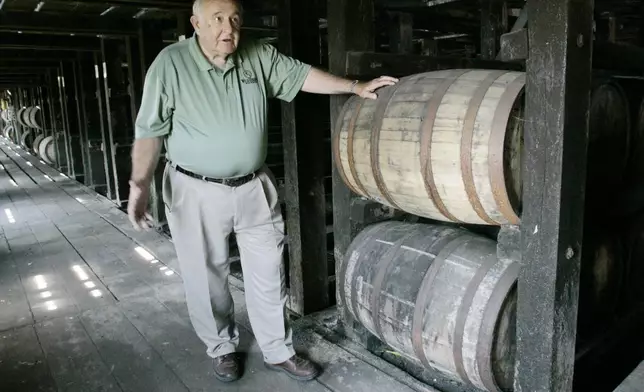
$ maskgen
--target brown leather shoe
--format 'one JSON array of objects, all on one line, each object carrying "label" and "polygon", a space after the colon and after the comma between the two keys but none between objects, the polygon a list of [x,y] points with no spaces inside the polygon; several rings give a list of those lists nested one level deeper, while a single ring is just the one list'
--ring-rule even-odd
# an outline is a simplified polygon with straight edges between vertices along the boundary
[{"label": "brown leather shoe", "polygon": [[239,379],[241,375],[240,366],[240,362],[238,357],[235,353],[231,353],[218,357],[214,359],[214,365],[215,375],[217,379],[223,382],[230,382],[235,381]]},{"label": "brown leather shoe", "polygon": [[318,376],[319,371],[313,362],[295,355],[285,362],[278,364],[271,364],[265,363],[265,366],[269,369],[286,373],[290,377],[299,381],[307,381],[312,380]]}]

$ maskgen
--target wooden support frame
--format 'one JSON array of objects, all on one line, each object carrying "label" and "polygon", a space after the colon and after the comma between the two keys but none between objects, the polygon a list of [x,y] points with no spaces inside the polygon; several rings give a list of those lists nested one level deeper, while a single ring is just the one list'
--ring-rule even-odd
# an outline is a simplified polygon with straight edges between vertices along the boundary
[{"label": "wooden support frame", "polygon": [[[104,98],[103,90],[101,86],[101,81],[103,77],[102,67],[102,63],[99,59],[99,53],[93,53],[94,65],[96,76],[96,95],[99,112],[101,136],[101,141],[103,146],[107,146],[106,128],[106,115],[109,116],[109,112],[106,113],[106,110],[103,102]],[[106,187],[106,197],[111,200],[113,196],[112,177],[109,164],[108,163],[108,153],[107,148],[102,148]]]},{"label": "wooden support frame", "polygon": [[500,0],[480,0],[481,10],[481,57],[484,59],[494,59],[497,55],[499,44],[499,39],[502,33],[507,30],[507,2]]},{"label": "wooden support frame", "polygon": [[76,105],[78,113],[79,140],[83,169],[83,183],[88,184],[88,179],[91,179],[91,166],[88,148],[89,144],[88,136],[87,123],[88,123],[83,78],[81,77],[83,70],[79,55],[73,63],[73,73],[75,84],[75,91]]},{"label": "wooden support frame", "polygon": [[[330,72],[339,75],[347,74],[346,66],[347,56],[347,51],[373,51],[375,47],[374,0],[328,0],[327,5],[329,65]],[[340,270],[343,263],[344,256],[356,231],[351,220],[351,207],[352,201],[355,197],[343,181],[338,170],[337,165],[333,165],[332,173],[333,201],[334,251],[336,277],[340,276]],[[330,96],[330,113],[331,125],[334,132],[340,111],[348,98],[344,96]],[[336,300],[340,321],[348,320],[348,316],[338,290],[336,290]],[[338,278],[338,286],[343,283]]]},{"label": "wooden support frame", "polygon": [[413,14],[406,12],[389,12],[390,22],[390,27],[389,32],[390,40],[389,44],[391,53],[406,54],[413,53],[414,46],[413,41]]},{"label": "wooden support frame", "polygon": [[61,68],[64,81],[64,89],[66,96],[66,120],[69,138],[70,177],[78,179],[84,177],[85,164],[84,157],[82,153],[81,130],[81,118],[80,107],[77,96],[78,92],[78,88],[74,63],[73,61],[61,61]]},{"label": "wooden support frame", "polygon": [[[64,151],[61,151],[60,145],[56,142],[55,145],[58,157],[65,156],[66,161],[64,166],[61,165],[60,161],[56,162],[57,168],[61,171],[65,170],[68,176],[73,176],[73,163],[70,152],[70,141],[69,118],[67,108],[67,97],[66,88],[63,70],[63,63],[61,60],[60,66],[57,70],[57,81],[59,102],[61,118],[62,131],[62,135],[64,143]],[[54,137],[55,141],[57,136]]]},{"label": "wooden support frame", "polygon": [[[142,21],[138,33],[138,50],[139,56],[138,61],[139,65],[140,77],[134,75],[135,87],[138,90],[136,95],[137,101],[137,114],[140,103],[140,97],[142,96],[143,86],[148,69],[158,54],[164,47],[162,32],[157,24],[150,21]],[[157,229],[161,228],[166,222],[165,207],[162,196],[162,179],[164,168],[160,163],[156,168],[150,187],[150,192],[149,209],[153,218],[154,224]]]},{"label": "wooden support frame", "polygon": [[[301,94],[291,103],[282,103],[282,125],[285,173],[286,228],[288,236],[290,301],[290,310],[300,315],[304,315],[325,309],[331,305],[329,287],[329,275],[327,259],[326,206],[324,181],[325,169],[324,150],[319,147],[324,145],[327,132],[322,126],[324,118],[328,116],[328,111],[310,109],[328,104],[328,97],[309,94]],[[279,47],[280,51],[315,67],[321,67],[321,53],[318,20],[318,15],[306,8],[318,9],[314,1],[280,0]]]},{"label": "wooden support frame", "polygon": [[471,58],[449,57],[437,57],[418,55],[407,55],[353,51],[346,52],[346,59],[344,64],[346,68],[342,71],[348,75],[364,77],[377,77],[385,73],[394,76],[405,76],[410,74],[426,72],[432,70],[436,70],[454,68],[474,68],[497,69],[507,69],[522,70],[523,66],[519,64],[514,64],[493,60],[484,60]]},{"label": "wooden support frame", "polygon": [[571,391],[572,387],[575,359],[576,328],[580,262],[583,228],[588,116],[592,63],[592,48],[593,0],[528,0],[530,50],[527,63],[524,188],[524,209],[521,222],[522,264],[518,285],[516,392]]}]

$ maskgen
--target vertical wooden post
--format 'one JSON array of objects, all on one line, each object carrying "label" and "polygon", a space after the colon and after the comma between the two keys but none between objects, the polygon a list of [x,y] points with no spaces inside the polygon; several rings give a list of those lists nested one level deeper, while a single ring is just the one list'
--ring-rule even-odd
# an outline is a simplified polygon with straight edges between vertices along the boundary
[{"label": "vertical wooden post", "polygon": [[414,52],[413,39],[413,15],[409,13],[397,12],[392,12],[390,15],[390,53],[409,54]]},{"label": "vertical wooden post", "polygon": [[[63,61],[60,61],[58,71],[58,83],[59,99],[62,129],[64,144],[64,152],[66,160],[65,170],[69,176],[73,176],[73,164],[70,151],[70,133],[67,106],[67,96],[65,82]],[[62,157],[63,152],[60,148],[58,143],[55,142],[58,157]],[[59,170],[63,171],[63,167],[60,162],[60,158],[56,163]]]},{"label": "vertical wooden post", "polygon": [[[113,122],[114,122],[112,106],[112,95],[110,85],[110,77],[107,64],[111,59],[107,56],[112,50],[113,45],[111,41],[106,43],[106,38],[100,38],[101,48],[101,52],[103,79],[104,95],[106,111],[107,127],[106,137],[103,145],[106,162],[106,166],[111,167],[111,177],[113,181],[114,190],[112,200],[114,200],[119,207],[122,203],[119,186],[119,174],[116,162]],[[109,49],[105,48],[109,45]]]},{"label": "vertical wooden post", "polygon": [[82,74],[81,62],[78,60],[72,62],[75,94],[76,105],[79,137],[80,150],[83,168],[83,181],[86,185],[91,169],[88,147],[87,115],[86,111],[84,85],[83,84],[83,78],[79,76]]},{"label": "vertical wooden post", "polygon": [[[142,96],[142,89],[148,69],[158,54],[164,47],[161,27],[149,21],[141,21],[139,32],[138,48],[140,56],[139,59],[141,75],[141,88],[139,96]],[[159,227],[163,225],[166,219],[164,204],[162,198],[162,184],[163,164],[158,164],[154,177],[150,186],[150,205],[149,209],[154,221],[155,226]]]},{"label": "vertical wooden post", "polygon": [[[374,0],[328,0],[327,5],[329,68],[332,73],[341,76],[345,74],[346,60],[346,54],[347,50],[366,51],[373,51],[375,46],[374,5]],[[333,164],[332,174],[333,196],[334,253],[337,284],[336,297],[338,311],[341,319],[346,320],[347,316],[341,299],[338,294],[341,288],[340,271],[345,254],[355,233],[350,219],[351,211],[351,202],[354,197],[343,181],[339,174],[337,165]],[[330,96],[330,113],[332,132],[338,132],[335,128],[340,110],[349,97],[343,96]]]},{"label": "vertical wooden post", "polygon": [[494,59],[499,51],[499,43],[500,35],[504,33],[507,29],[507,12],[505,12],[506,5],[505,2],[498,0],[481,0],[481,57],[485,59]]},{"label": "vertical wooden post", "polygon": [[527,65],[524,188],[524,198],[521,228],[522,244],[522,267],[518,287],[516,392],[571,391],[575,361],[576,328],[585,185],[588,115],[590,95],[592,42],[593,0],[528,0],[530,50]]},{"label": "vertical wooden post", "polygon": [[177,12],[177,40],[181,40],[189,38],[194,34],[194,30],[190,21],[191,15],[193,15],[189,12]]},{"label": "vertical wooden post", "polygon": [[[290,304],[291,310],[302,315],[325,309],[330,305],[328,285],[329,280],[327,263],[325,190],[324,186],[325,162],[323,149],[326,133],[323,127],[324,111],[314,110],[328,104],[328,97],[309,94],[301,94],[291,103],[282,103],[282,123],[285,175],[286,228],[288,233]],[[310,10],[317,10],[316,0],[305,1],[297,0],[280,0],[279,31],[278,39],[280,51],[315,67],[321,67],[321,56],[319,30],[319,18],[316,12]]]},{"label": "vertical wooden post", "polygon": [[108,156],[106,130],[106,115],[109,116],[109,110],[105,115],[106,109],[103,102],[103,94],[101,86],[101,81],[104,73],[102,63],[99,59],[99,52],[93,54],[94,58],[94,62],[96,81],[96,94],[99,111],[101,136],[101,142],[103,147],[102,151],[103,159],[103,165],[105,173],[106,189],[106,197],[112,201],[113,197],[112,176],[109,163]]}]

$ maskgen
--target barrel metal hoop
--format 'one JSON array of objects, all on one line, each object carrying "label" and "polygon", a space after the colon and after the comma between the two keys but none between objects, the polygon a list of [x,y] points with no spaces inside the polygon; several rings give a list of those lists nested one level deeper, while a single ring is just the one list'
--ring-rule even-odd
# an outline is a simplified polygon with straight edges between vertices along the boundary
[{"label": "barrel metal hoop", "polygon": [[446,77],[433,94],[427,105],[426,115],[421,124],[420,133],[420,158],[421,170],[426,190],[435,206],[444,217],[452,221],[462,223],[461,221],[457,219],[448,211],[441,198],[436,186],[433,175],[431,160],[431,144],[434,125],[439,107],[445,94],[456,80],[464,74],[471,70],[466,69],[452,71],[451,77]]},{"label": "barrel metal hoop", "polygon": [[512,206],[506,188],[504,168],[504,144],[507,126],[516,98],[524,88],[526,82],[526,78],[525,74],[520,74],[516,79],[509,84],[500,99],[493,118],[492,127],[489,143],[488,161],[490,172],[490,183],[493,195],[500,212],[509,223],[516,225],[520,223],[520,220]]},{"label": "barrel metal hoop", "polygon": [[423,345],[423,333],[424,319],[429,299],[430,290],[434,287],[433,283],[440,268],[447,258],[459,247],[472,240],[471,236],[466,235],[461,232],[457,232],[457,237],[451,240],[438,254],[430,266],[423,280],[418,293],[412,321],[412,346],[416,355],[425,367],[432,368],[427,358]]},{"label": "barrel metal hoop", "polygon": [[494,331],[498,320],[501,315],[500,312],[510,290],[517,284],[520,268],[520,263],[516,262],[512,262],[503,273],[490,296],[482,317],[481,327],[479,333],[477,347],[477,356],[476,360],[479,368],[479,374],[486,389],[490,391],[501,390],[493,377],[494,375],[492,367],[492,350],[494,341],[493,336],[483,336],[484,331]]},{"label": "barrel metal hoop", "polygon": [[401,247],[409,238],[417,234],[418,230],[412,230],[397,241],[392,246],[382,257],[380,261],[376,267],[377,273],[373,281],[372,301],[371,308],[373,322],[377,337],[378,337],[383,341],[386,341],[383,335],[379,315],[380,302],[382,288],[385,278],[398,254]]},{"label": "barrel metal hoop", "polygon": [[486,212],[479,199],[474,182],[472,163],[472,150],[474,131],[477,116],[481,105],[489,89],[497,79],[506,73],[506,71],[491,71],[489,75],[483,80],[475,92],[470,101],[464,120],[461,142],[461,168],[463,175],[463,182],[470,204],[480,218],[487,223],[493,225],[498,224]]},{"label": "barrel metal hoop", "polygon": [[353,178],[357,187],[360,192],[356,192],[366,197],[369,196],[359,178],[355,165],[353,144],[355,131],[355,126],[361,109],[366,99],[359,99],[355,109],[350,121],[349,126],[347,133],[347,150],[348,164]]},{"label": "barrel metal hoop", "polygon": [[387,108],[388,108],[391,100],[398,90],[397,86],[390,86],[385,88],[378,99],[378,101],[374,115],[372,126],[370,142],[371,156],[371,168],[376,185],[379,191],[384,198],[388,202],[390,206],[400,210],[401,209],[394,201],[386,185],[380,169],[379,157],[380,132]]},{"label": "barrel metal hoop", "polygon": [[[361,194],[353,186],[348,180],[344,167],[342,163],[340,151],[340,139],[342,134],[342,130],[344,122],[344,118],[349,105],[350,105],[350,101],[343,106],[336,121],[335,134],[333,140],[333,144],[334,156],[336,164],[337,170],[345,184],[350,190],[357,194]],[[359,100],[356,106],[356,110],[359,111],[361,104]],[[347,151],[349,146],[347,144]]]},{"label": "barrel metal hoop", "polygon": [[454,338],[453,353],[455,360],[455,364],[457,371],[464,382],[469,380],[463,361],[463,342],[465,329],[465,325],[469,311],[474,299],[476,293],[481,283],[492,268],[497,264],[498,260],[496,253],[493,253],[485,259],[483,266],[479,268],[469,284],[465,292],[455,320],[455,333]]}]

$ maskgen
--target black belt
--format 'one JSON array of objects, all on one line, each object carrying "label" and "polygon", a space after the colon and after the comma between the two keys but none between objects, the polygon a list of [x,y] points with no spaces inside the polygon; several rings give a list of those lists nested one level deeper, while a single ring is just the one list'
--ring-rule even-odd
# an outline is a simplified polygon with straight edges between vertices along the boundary
[{"label": "black belt", "polygon": [[226,178],[222,179],[209,177],[196,174],[185,169],[177,165],[175,169],[179,172],[194,178],[209,182],[217,183],[228,186],[233,187],[238,187],[247,183],[253,180],[256,176],[256,172],[254,172],[244,176],[233,178]]}]

